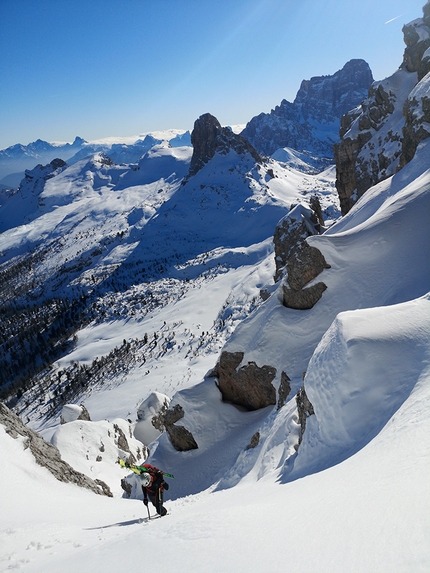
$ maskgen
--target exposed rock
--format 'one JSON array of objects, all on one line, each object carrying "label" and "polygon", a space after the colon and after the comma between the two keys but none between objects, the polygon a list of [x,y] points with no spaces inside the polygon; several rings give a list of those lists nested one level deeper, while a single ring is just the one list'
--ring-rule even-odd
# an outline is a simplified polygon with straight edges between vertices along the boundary
[{"label": "exposed rock", "polygon": [[246,450],[253,449],[259,445],[260,439],[260,433],[257,431],[251,438],[250,443],[246,448]]},{"label": "exposed rock", "polygon": [[[128,442],[124,432],[123,431],[117,424],[113,425],[115,432],[115,442],[119,449],[123,450],[123,451],[128,453],[131,454]],[[134,461],[130,463],[135,463],[135,461]]]},{"label": "exposed rock", "polygon": [[346,114],[341,121],[341,143],[335,146],[335,156],[337,176],[336,185],[340,201],[341,211],[344,216],[360,197],[372,186],[394,174],[413,158],[418,143],[430,135],[428,124],[428,82],[426,74],[430,71],[430,33],[427,3],[424,7],[424,18],[419,18],[404,26],[403,31],[406,47],[401,67],[392,76],[381,81],[373,83],[369,90],[368,97],[356,108]]},{"label": "exposed rock", "polygon": [[402,154],[400,162],[400,168],[407,164],[414,156],[419,143],[430,136],[430,73],[426,77],[422,79],[412,91],[406,101],[404,106],[405,126],[403,129]]},{"label": "exposed rock", "polygon": [[363,60],[351,60],[340,70],[331,76],[314,77],[303,81],[293,103],[283,100],[280,105],[269,113],[263,113],[251,119],[242,133],[254,146],[261,154],[272,155],[278,148],[289,147],[301,151],[308,151],[324,157],[333,157],[333,144],[339,140],[338,132],[341,116],[360,103],[366,95],[367,91],[373,80],[371,71],[367,63]]},{"label": "exposed rock", "polygon": [[244,357],[244,352],[232,352],[223,351],[217,364],[210,375],[218,377],[218,387],[222,393],[223,400],[245,408],[248,410],[255,410],[276,404],[276,391],[272,383],[276,375],[276,369],[267,365],[260,367],[254,362],[249,362],[245,365],[237,369]]},{"label": "exposed rock", "polygon": [[327,288],[324,282],[320,282],[307,288],[298,290],[290,289],[283,284],[283,303],[285,307],[297,310],[307,310],[312,308],[321,298],[323,293]]},{"label": "exposed rock", "polygon": [[11,437],[15,439],[21,436],[25,438],[25,448],[29,447],[37,463],[42,466],[47,468],[54,476],[58,480],[64,482],[70,482],[90,490],[98,494],[106,495],[112,497],[109,487],[103,482],[99,480],[95,481],[83,474],[73,469],[69,464],[62,460],[58,449],[53,445],[47,442],[36,432],[25,426],[18,416],[9,410],[4,404],[0,402],[0,424],[4,426],[6,431]]},{"label": "exposed rock", "polygon": [[176,450],[181,452],[196,449],[198,449],[198,445],[193,436],[192,433],[183,426],[179,425],[172,425],[170,426],[166,426],[166,429],[169,435],[170,440],[173,446]]},{"label": "exposed rock", "polygon": [[189,171],[189,176],[193,176],[218,153],[224,155],[233,150],[239,154],[250,153],[256,162],[262,162],[261,158],[252,145],[243,137],[233,133],[228,127],[222,127],[217,118],[207,113],[198,118],[194,124],[194,128],[191,135],[191,141],[194,148]]},{"label": "exposed rock", "polygon": [[289,213],[279,221],[276,227],[274,235],[274,241],[276,272],[274,278],[275,282],[279,281],[285,273],[286,266],[290,257],[304,242],[307,237],[313,235],[317,234],[326,229],[321,225],[322,215],[321,209],[318,201],[313,201],[315,208],[320,210],[318,214],[313,210],[308,208],[302,204],[292,207]]},{"label": "exposed rock", "polygon": [[281,376],[281,380],[278,391],[278,401],[277,408],[278,410],[284,406],[287,401],[289,395],[291,391],[290,379],[286,373],[282,370]]},{"label": "exposed rock", "polygon": [[183,426],[176,426],[176,422],[183,418],[185,414],[183,408],[177,403],[173,408],[167,411],[164,416],[163,424],[168,434],[173,447],[178,451],[187,451],[198,448],[198,445],[193,436],[192,433]]},{"label": "exposed rock", "polygon": [[130,498],[132,493],[133,486],[132,485],[128,480],[127,478],[122,478],[121,481],[121,487],[125,493],[127,498]]},{"label": "exposed rock", "polygon": [[285,307],[301,310],[311,309],[320,299],[327,286],[321,282],[306,288],[303,287],[317,276],[325,269],[330,268],[321,252],[304,241],[290,256],[287,263],[287,274],[283,284],[283,303]]},{"label": "exposed rock", "polygon": [[306,393],[304,384],[296,395],[296,399],[299,421],[301,427],[299,441],[300,446],[306,426],[307,418],[315,413],[312,403],[309,400]]}]

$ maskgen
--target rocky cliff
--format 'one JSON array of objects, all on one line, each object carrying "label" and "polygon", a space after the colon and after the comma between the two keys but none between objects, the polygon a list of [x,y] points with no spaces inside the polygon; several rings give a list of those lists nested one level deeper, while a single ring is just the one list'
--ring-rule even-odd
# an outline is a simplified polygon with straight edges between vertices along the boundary
[{"label": "rocky cliff", "polygon": [[4,426],[6,433],[16,440],[19,436],[23,440],[24,448],[29,448],[38,464],[48,469],[54,476],[59,481],[72,483],[90,490],[97,494],[106,495],[112,497],[112,494],[108,486],[100,480],[95,481],[83,474],[73,469],[69,464],[62,460],[59,450],[53,445],[47,442],[36,432],[25,426],[19,417],[9,410],[4,404],[0,402],[0,424]]},{"label": "rocky cliff", "polygon": [[368,95],[360,105],[341,118],[341,142],[335,146],[335,155],[337,174],[337,186],[342,214],[346,214],[357,200],[370,187],[392,175],[412,159],[419,143],[430,135],[430,78],[428,73],[430,69],[430,1],[423,7],[423,17],[413,21],[403,27],[404,41],[406,45],[402,64],[393,75],[381,81],[374,82],[370,88]]},{"label": "rocky cliff", "polygon": [[250,141],[259,152],[270,156],[279,148],[290,147],[300,151],[309,151],[323,157],[333,157],[333,144],[339,140],[338,130],[342,115],[359,104],[366,95],[369,87],[373,80],[372,73],[367,63],[363,60],[356,59],[350,61],[340,70],[333,75],[315,77],[303,81],[293,103],[284,100],[269,113],[263,113],[251,119],[241,134]]}]

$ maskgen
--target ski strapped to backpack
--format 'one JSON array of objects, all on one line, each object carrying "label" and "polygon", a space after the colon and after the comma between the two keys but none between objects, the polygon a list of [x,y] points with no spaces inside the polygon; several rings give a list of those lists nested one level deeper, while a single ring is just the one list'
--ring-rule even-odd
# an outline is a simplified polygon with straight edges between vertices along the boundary
[{"label": "ski strapped to backpack", "polygon": [[[143,473],[148,472],[150,473],[151,470],[147,468],[130,464],[121,459],[119,459],[117,463],[122,467],[126,468],[139,475]],[[160,470],[160,471],[164,477],[170,478],[174,478],[174,475],[169,473],[164,472]]]}]

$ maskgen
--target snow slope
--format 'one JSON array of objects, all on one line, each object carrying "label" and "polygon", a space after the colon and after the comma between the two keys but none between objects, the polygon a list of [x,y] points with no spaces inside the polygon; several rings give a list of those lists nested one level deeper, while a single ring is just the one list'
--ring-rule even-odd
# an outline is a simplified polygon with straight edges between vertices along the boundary
[{"label": "snow slope", "polygon": [[[102,570],[108,573],[139,564],[168,571],[220,571],[256,572],[262,569],[279,572],[299,566],[305,573],[322,572],[426,572],[430,561],[430,553],[427,541],[430,524],[428,475],[430,468],[430,445],[423,437],[429,434],[429,337],[424,335],[423,326],[428,318],[430,301],[426,298],[391,309],[358,312],[362,321],[354,332],[352,313],[347,313],[342,322],[356,343],[347,367],[355,373],[355,386],[365,390],[368,383],[368,370],[358,358],[360,349],[366,352],[370,343],[381,349],[394,337],[400,342],[386,358],[396,355],[398,363],[410,356],[404,367],[413,366],[414,372],[404,387],[403,403],[370,443],[353,456],[326,470],[283,485],[279,467],[258,480],[255,474],[232,489],[217,491],[210,490],[165,502],[171,514],[161,520],[145,522],[146,511],[140,501],[95,496],[72,485],[59,483],[43,468],[36,466],[28,450],[0,430],[0,439],[4,458],[0,471],[2,486],[0,492],[2,508],[0,527],[3,541],[0,556],[1,569],[46,573]],[[333,369],[341,370],[342,358],[335,352],[337,339],[327,336],[315,358],[309,374],[309,387],[318,406],[327,393],[332,397],[340,377],[331,383],[330,372],[320,373],[317,357],[330,351]],[[326,448],[331,445],[321,429],[332,422],[331,415],[338,410],[339,400],[318,417],[321,431],[312,426],[311,439],[302,444],[309,450],[317,436]],[[413,319],[404,337],[398,335],[398,312]],[[377,312],[383,323],[369,329],[366,319],[369,312]],[[415,335],[422,351],[413,352]],[[351,392],[342,396],[357,401],[357,394]],[[220,441],[218,455],[224,455],[225,443]],[[171,483],[170,493],[176,489],[176,478]],[[421,373],[417,364],[424,358]],[[340,433],[339,442],[348,443]],[[380,365],[377,358],[372,366]]]},{"label": "snow slope", "polygon": [[[143,184],[138,171],[105,164],[102,156],[75,165],[49,180],[40,196],[39,211],[23,225],[0,234],[0,250],[5,260],[49,238],[61,239],[61,247],[40,264],[50,278],[44,286],[57,285],[59,261],[74,260],[110,236],[85,270],[64,275],[63,292],[76,285],[93,285],[112,264],[121,279],[127,277],[126,259],[136,273],[141,260],[146,266],[169,247],[177,256],[151,281],[151,291],[160,303],[149,308],[137,301],[149,288],[136,277],[120,293],[107,290],[98,303],[106,316],[79,331],[77,345],[54,366],[59,370],[71,362],[89,363],[125,339],[132,341],[149,332],[152,343],[129,370],[107,376],[104,385],[90,387],[81,397],[96,423],[83,447],[75,447],[74,426],[85,436],[91,422],[63,426],[55,439],[73,464],[116,485],[115,497],[109,500],[57,481],[44,469],[36,466],[27,448],[0,429],[0,441],[4,458],[0,471],[0,569],[48,573],[102,570],[107,573],[137,564],[169,571],[283,571],[297,567],[306,572],[425,572],[430,566],[429,432],[430,364],[430,275],[428,214],[430,206],[430,144],[422,142],[413,161],[400,172],[368,191],[347,215],[323,235],[308,240],[322,251],[331,266],[316,279],[328,284],[321,300],[309,312],[283,308],[276,290],[266,302],[257,301],[259,289],[270,283],[274,268],[270,224],[293,203],[316,191],[327,205],[332,188],[329,172],[317,175],[296,171],[274,161],[261,170],[246,162],[237,170],[237,156],[217,157],[183,185],[171,167],[186,164],[181,148],[153,150],[154,160],[168,167],[159,179]],[[117,482],[129,473],[116,465],[94,461],[98,443],[116,418],[135,417],[140,404],[153,392],[163,393],[184,407],[183,425],[192,432],[200,448],[184,453],[175,451],[164,433],[150,445],[150,462],[175,475],[165,498],[170,516],[148,522],[141,500],[121,498]],[[277,367],[276,386],[283,370],[291,377],[292,393],[284,407],[245,412],[222,400],[213,378],[204,378],[222,349],[245,352],[245,360]],[[303,382],[316,414],[309,416],[299,450],[300,427],[294,394]],[[33,404],[21,411],[50,439],[59,422],[46,416],[41,405]],[[261,439],[255,448],[248,447],[257,430]],[[91,460],[81,459],[88,449]]]}]

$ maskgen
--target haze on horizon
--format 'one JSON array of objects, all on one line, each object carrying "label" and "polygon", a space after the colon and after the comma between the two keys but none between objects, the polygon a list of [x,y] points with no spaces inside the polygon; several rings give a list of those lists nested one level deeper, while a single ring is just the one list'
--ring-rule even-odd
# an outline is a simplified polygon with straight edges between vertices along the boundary
[{"label": "haze on horizon", "polygon": [[368,62],[376,79],[382,79],[393,73],[401,63],[404,48],[401,30],[404,24],[422,15],[423,0],[363,0],[359,5],[338,0],[298,2],[294,0],[238,0],[233,3],[222,0],[176,2],[172,0],[147,1],[129,0],[125,5],[112,0],[74,1],[42,0],[17,0],[0,2],[0,48],[3,56],[0,62],[0,149],[19,143],[26,144],[39,138],[49,141],[71,141],[78,135],[90,140],[111,136],[128,136],[168,128],[191,129],[196,117],[210,111],[223,125],[245,123],[262,111],[268,112],[284,99],[293,101],[302,80],[316,76],[333,74],[352,58],[363,58]]}]

